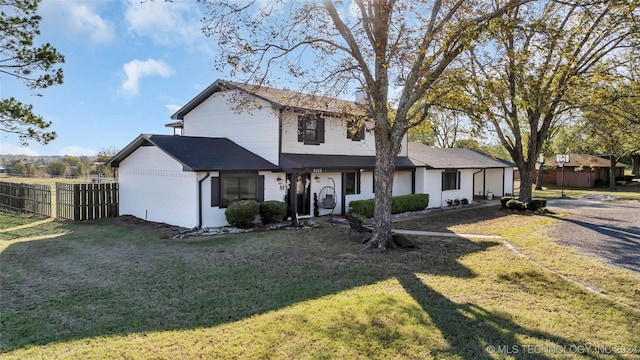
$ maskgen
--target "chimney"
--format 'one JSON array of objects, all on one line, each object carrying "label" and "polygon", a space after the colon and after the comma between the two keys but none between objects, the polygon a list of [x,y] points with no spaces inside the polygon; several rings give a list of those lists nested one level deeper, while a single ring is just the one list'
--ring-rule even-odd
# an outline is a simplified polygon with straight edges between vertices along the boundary
[{"label": "chimney", "polygon": [[368,104],[368,95],[365,89],[363,88],[358,88],[355,93],[355,104],[363,106]]}]

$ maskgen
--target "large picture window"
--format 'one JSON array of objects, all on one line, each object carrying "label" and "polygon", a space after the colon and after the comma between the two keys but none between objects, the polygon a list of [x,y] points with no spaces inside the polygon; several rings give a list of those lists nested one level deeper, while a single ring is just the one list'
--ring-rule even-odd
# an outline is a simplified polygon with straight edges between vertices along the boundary
[{"label": "large picture window", "polygon": [[211,182],[212,186],[211,192],[212,196],[211,206],[218,206],[224,208],[234,201],[245,200],[254,200],[260,202],[264,201],[264,176],[260,176],[255,173],[222,173],[219,178],[212,178]]},{"label": "large picture window", "polygon": [[442,190],[453,190],[460,189],[460,172],[456,169],[446,169],[442,174]]},{"label": "large picture window", "polygon": [[298,141],[305,144],[314,145],[318,145],[324,142],[324,132],[325,134],[324,118],[314,115],[307,116],[300,116],[298,119]]}]

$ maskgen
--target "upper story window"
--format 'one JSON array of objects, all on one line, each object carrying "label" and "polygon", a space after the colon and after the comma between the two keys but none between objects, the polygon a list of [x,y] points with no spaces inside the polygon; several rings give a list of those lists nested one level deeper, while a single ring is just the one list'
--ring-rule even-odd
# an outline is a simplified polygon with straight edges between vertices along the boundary
[{"label": "upper story window", "polygon": [[460,182],[461,178],[460,172],[456,169],[446,169],[442,174],[442,190],[453,190],[460,189]]},{"label": "upper story window", "polygon": [[308,115],[306,116],[299,116],[298,121],[298,142],[302,142],[305,144],[314,145],[318,145],[324,143],[325,125],[325,119],[320,117],[316,115]]},{"label": "upper story window", "polygon": [[351,139],[353,141],[359,141],[364,140],[365,134],[364,121],[352,120],[347,122],[347,139]]}]

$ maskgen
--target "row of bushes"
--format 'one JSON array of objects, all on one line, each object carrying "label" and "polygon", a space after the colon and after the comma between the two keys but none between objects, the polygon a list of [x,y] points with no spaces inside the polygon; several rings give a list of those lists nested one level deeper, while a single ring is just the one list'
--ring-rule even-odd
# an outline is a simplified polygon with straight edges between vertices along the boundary
[{"label": "row of bushes", "polygon": [[509,196],[505,196],[500,199],[502,209],[506,209],[524,211],[528,210],[533,211],[538,211],[546,207],[547,203],[546,199],[533,199],[527,202],[522,202],[516,197]]},{"label": "row of bushes", "polygon": [[[391,212],[393,214],[411,211],[418,211],[423,210],[428,207],[429,201],[429,194],[410,194],[392,197]],[[349,203],[349,213],[353,215],[358,215],[366,218],[370,218],[374,216],[375,199],[368,199],[364,200],[354,200]]]},{"label": "row of bushes", "polygon": [[286,203],[282,201],[272,200],[259,203],[254,200],[243,200],[231,203],[225,212],[225,217],[230,225],[240,228],[249,228],[253,226],[257,215],[260,215],[263,224],[268,224],[284,220],[287,212],[287,207]]}]

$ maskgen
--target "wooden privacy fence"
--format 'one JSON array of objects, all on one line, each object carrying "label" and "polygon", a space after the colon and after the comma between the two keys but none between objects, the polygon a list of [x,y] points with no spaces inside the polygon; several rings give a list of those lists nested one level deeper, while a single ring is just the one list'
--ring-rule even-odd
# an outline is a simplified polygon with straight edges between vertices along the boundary
[{"label": "wooden privacy fence", "polygon": [[11,212],[20,213],[30,213],[38,216],[51,217],[51,189],[49,185],[31,184],[0,182],[0,209]]},{"label": "wooden privacy fence", "polygon": [[56,183],[56,214],[57,218],[75,221],[90,220],[118,216],[118,183],[82,184],[76,184]]}]

